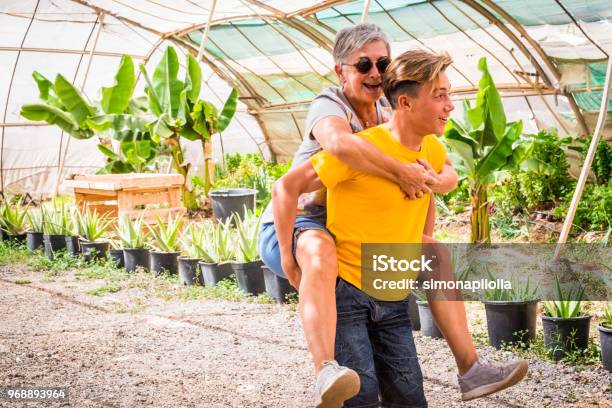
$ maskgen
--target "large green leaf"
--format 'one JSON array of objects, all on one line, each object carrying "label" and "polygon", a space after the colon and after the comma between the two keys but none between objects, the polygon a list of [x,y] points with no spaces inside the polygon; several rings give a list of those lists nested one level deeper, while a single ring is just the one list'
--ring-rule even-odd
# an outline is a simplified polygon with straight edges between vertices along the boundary
[{"label": "large green leaf", "polygon": [[[497,140],[501,139],[504,136],[506,128],[506,119],[505,114],[499,93],[496,88],[492,77],[489,72],[485,56],[479,60],[478,67],[483,74],[479,82],[479,90],[487,90],[481,95],[480,91],[477,99],[480,103],[478,104],[483,107],[485,115],[488,114],[490,122],[489,124],[492,128]],[[485,121],[485,128],[487,124]]]},{"label": "large green leaf", "polygon": [[201,90],[202,76],[202,72],[199,64],[195,57],[191,54],[187,54],[187,62],[185,82],[185,89],[187,98],[193,103],[195,103],[199,97]]},{"label": "large green leaf", "polygon": [[217,126],[218,111],[214,105],[203,100],[199,100],[194,106],[190,116],[193,121],[193,129],[203,140],[209,140],[212,132],[213,134]]},{"label": "large green leaf", "polygon": [[177,79],[179,68],[178,58],[175,49],[171,46],[167,47],[161,60],[155,70],[153,76],[153,86],[158,98],[163,112],[169,115],[173,118],[180,118],[181,108],[181,93],[184,87],[184,83]]},{"label": "large green leaf", "polygon": [[134,65],[131,57],[127,55],[123,55],[120,64],[119,68],[114,78],[114,84],[110,87],[103,87],[101,91],[101,106],[103,111],[108,114],[122,114],[127,108],[133,93],[136,81],[134,70]]},{"label": "large green leaf", "polygon": [[55,80],[54,87],[54,91],[65,107],[66,109],[72,116],[79,127],[83,128],[87,118],[94,115],[95,113],[94,109],[88,104],[84,97],[78,89],[64,77],[60,74],[58,74]]},{"label": "large green leaf", "polygon": [[137,115],[123,114],[110,114],[108,115],[101,115],[92,117],[87,120],[86,123],[90,128],[97,132],[110,131],[110,135],[113,139],[120,140],[127,138],[133,138],[148,131],[147,125],[149,121],[147,117]]},{"label": "large green leaf", "polygon": [[474,157],[475,141],[464,133],[467,131],[457,122],[452,119],[451,118],[446,126],[444,135],[445,140],[452,150],[458,154],[463,161],[468,174],[473,175],[475,172]]},{"label": "large green leaf", "polygon": [[231,121],[236,111],[238,94],[236,89],[233,88],[224,105],[221,113],[218,118],[216,130],[219,132],[221,132],[225,130]]},{"label": "large green leaf", "polygon": [[27,104],[22,106],[20,112],[21,116],[27,119],[35,121],[44,121],[51,125],[56,125],[64,131],[77,139],[87,139],[93,136],[93,132],[87,129],[79,129],[73,118],[67,113],[56,107],[43,103],[38,104]]},{"label": "large green leaf", "polygon": [[502,138],[498,142],[478,163],[476,167],[476,176],[479,181],[491,176],[494,171],[501,170],[506,164],[513,151],[513,144],[519,137],[522,131],[522,121],[514,122],[508,126]]},{"label": "large green leaf", "polygon": [[36,83],[39,90],[39,95],[40,99],[44,101],[48,101],[50,93],[50,89],[52,91],[53,83],[37,71],[33,71],[32,76]]},{"label": "large green leaf", "polygon": [[144,77],[147,84],[145,88],[145,93],[147,94],[149,102],[149,106],[152,113],[158,117],[164,113],[162,108],[160,99],[156,92],[152,82],[143,63],[139,65],[140,70]]},{"label": "large green leaf", "polygon": [[98,150],[102,153],[107,157],[113,160],[117,160],[120,158],[113,150],[106,146],[102,144],[98,144],[97,146]]}]

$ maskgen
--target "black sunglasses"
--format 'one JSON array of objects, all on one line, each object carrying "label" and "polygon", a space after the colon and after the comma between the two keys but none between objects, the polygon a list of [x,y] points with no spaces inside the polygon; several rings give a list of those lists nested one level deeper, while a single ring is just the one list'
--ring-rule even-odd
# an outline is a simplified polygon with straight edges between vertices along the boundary
[{"label": "black sunglasses", "polygon": [[[354,64],[342,64],[347,65],[355,67],[359,73],[364,74],[368,73],[371,69],[374,64],[368,57],[360,57],[358,61]],[[381,57],[377,59],[375,64],[380,74],[382,74],[385,72],[391,61],[389,57]]]}]

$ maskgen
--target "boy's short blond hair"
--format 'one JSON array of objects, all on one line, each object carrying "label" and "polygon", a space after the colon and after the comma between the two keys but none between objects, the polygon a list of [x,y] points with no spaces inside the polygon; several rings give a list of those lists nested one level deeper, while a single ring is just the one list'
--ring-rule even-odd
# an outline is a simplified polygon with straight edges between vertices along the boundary
[{"label": "boy's short blond hair", "polygon": [[383,90],[386,97],[395,110],[397,102],[397,97],[402,94],[407,94],[416,98],[418,91],[423,84],[432,81],[437,84],[440,75],[446,68],[452,64],[453,60],[447,52],[436,53],[424,50],[417,49],[407,51],[393,59],[392,63],[387,67],[383,79]]}]

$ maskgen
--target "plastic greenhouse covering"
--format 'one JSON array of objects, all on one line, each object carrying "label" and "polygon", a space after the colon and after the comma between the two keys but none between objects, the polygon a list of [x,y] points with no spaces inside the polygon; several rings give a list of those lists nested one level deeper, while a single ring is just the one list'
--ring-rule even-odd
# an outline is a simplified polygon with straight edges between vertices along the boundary
[{"label": "plastic greenhouse covering", "polygon": [[[449,73],[456,101],[474,97],[480,75],[476,61],[484,55],[502,96],[510,120],[522,118],[527,132],[550,127],[558,128],[560,134],[592,134],[598,116],[609,53],[612,49],[612,3],[608,0],[371,0],[367,1],[207,0],[4,0],[0,3],[0,111],[2,115],[0,165],[2,191],[50,195],[62,187],[62,180],[70,173],[93,173],[103,165],[104,159],[96,147],[96,139],[74,140],[54,127],[30,122],[19,116],[20,105],[37,100],[38,91],[30,74],[36,69],[49,78],[60,72],[90,96],[111,82],[122,54],[131,54],[136,64],[143,63],[152,70],[169,44],[183,52],[198,55],[202,38],[208,27],[202,55],[205,83],[203,96],[220,107],[233,86],[240,92],[239,113],[222,135],[213,137],[213,152],[218,159],[223,152],[258,152],[278,160],[289,160],[301,141],[303,124],[310,100],[324,88],[336,84],[331,53],[336,31],[360,21],[366,8],[368,20],[381,26],[391,39],[392,56],[414,47],[448,51],[456,61]],[[201,149],[187,147],[187,159],[197,166],[202,164]],[[608,116],[603,138],[612,140],[612,125]],[[142,94],[144,80],[139,77],[135,94]],[[460,103],[455,114],[460,115]]]}]

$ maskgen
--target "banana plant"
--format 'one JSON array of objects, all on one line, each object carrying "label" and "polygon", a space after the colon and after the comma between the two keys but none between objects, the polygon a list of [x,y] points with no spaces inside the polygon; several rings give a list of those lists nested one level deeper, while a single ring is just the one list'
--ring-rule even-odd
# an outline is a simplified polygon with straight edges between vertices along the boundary
[{"label": "banana plant", "polygon": [[487,67],[486,58],[479,59],[478,68],[482,72],[475,106],[472,107],[468,100],[463,101],[464,119],[462,123],[452,118],[448,121],[444,134],[445,140],[450,147],[462,160],[470,187],[472,213],[471,214],[471,243],[491,243],[489,218],[490,208],[487,191],[495,183],[498,172],[515,168],[530,155],[533,146],[532,139],[521,137],[523,126],[522,121],[507,123],[502,101]]},{"label": "banana plant", "polygon": [[184,205],[192,210],[197,208],[196,198],[194,193],[186,186],[189,164],[185,162],[182,148],[180,142],[181,137],[194,141],[200,140],[205,161],[206,184],[210,189],[210,177],[208,173],[208,159],[206,155],[206,147],[214,133],[223,131],[227,126],[235,113],[237,100],[237,93],[234,89],[226,101],[220,115],[212,103],[200,99],[202,73],[198,62],[191,54],[187,55],[185,75],[184,81],[178,80],[179,64],[175,48],[168,46],[151,79],[144,65],[140,64],[140,69],[145,79],[147,85],[145,91],[149,99],[149,110],[157,118],[150,124],[151,134],[154,141],[169,146],[172,156],[175,170],[184,177],[183,194]]}]

